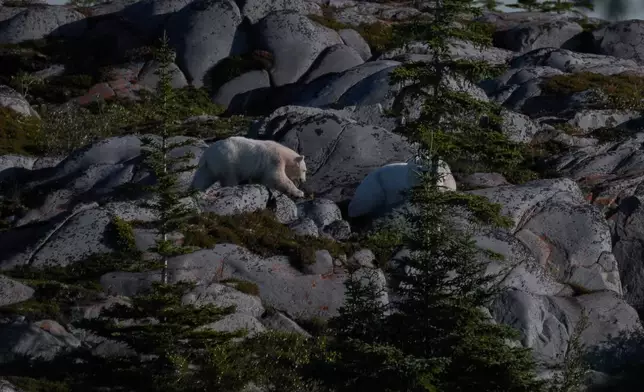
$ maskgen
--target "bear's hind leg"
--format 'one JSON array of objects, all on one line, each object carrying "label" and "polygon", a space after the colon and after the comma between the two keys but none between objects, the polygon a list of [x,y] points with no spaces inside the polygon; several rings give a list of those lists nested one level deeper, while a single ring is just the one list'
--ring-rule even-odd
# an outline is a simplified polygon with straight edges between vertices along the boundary
[{"label": "bear's hind leg", "polygon": [[220,183],[222,187],[231,187],[239,185],[239,180],[235,174],[231,173],[227,173],[220,179]]}]

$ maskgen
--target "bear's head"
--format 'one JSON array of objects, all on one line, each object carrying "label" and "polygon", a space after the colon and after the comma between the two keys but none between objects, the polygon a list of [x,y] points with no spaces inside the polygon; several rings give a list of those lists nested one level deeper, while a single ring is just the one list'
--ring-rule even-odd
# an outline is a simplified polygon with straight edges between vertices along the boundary
[{"label": "bear's head", "polygon": [[304,156],[301,155],[294,158],[294,160],[290,164],[286,165],[286,174],[291,180],[296,181],[303,184],[306,180],[307,169],[306,164],[304,160]]}]

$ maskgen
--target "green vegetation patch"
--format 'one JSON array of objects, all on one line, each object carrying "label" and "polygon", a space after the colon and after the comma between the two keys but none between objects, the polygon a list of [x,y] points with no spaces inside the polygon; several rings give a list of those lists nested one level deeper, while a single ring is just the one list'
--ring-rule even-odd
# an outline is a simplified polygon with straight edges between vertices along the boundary
[{"label": "green vegetation patch", "polygon": [[549,79],[541,85],[545,94],[559,96],[565,96],[589,90],[597,93],[597,103],[608,109],[631,110],[643,110],[644,108],[641,92],[644,88],[644,77],[635,75],[626,74],[604,75],[588,72],[582,72],[573,74],[557,75]]},{"label": "green vegetation patch", "polygon": [[254,118],[240,115],[236,115],[228,117],[218,117],[202,121],[194,121],[189,123],[185,123],[181,125],[183,135],[195,137],[211,141],[215,141],[237,135],[245,135]]},{"label": "green vegetation patch", "polygon": [[114,217],[110,223],[108,229],[114,243],[115,248],[131,254],[133,254],[137,252],[133,227],[131,223],[118,217]]},{"label": "green vegetation patch", "polygon": [[378,22],[370,24],[364,23],[357,26],[353,26],[345,24],[336,20],[334,14],[334,10],[332,7],[322,6],[323,16],[315,15],[307,15],[310,19],[319,24],[337,31],[344,29],[354,29],[362,36],[369,45],[374,54],[379,54],[392,47],[394,43],[394,29],[392,25],[382,22]]},{"label": "green vegetation patch", "polygon": [[0,314],[9,314],[24,315],[30,319],[37,320],[46,318],[65,323],[69,321],[71,308],[84,302],[91,303],[104,298],[103,289],[99,282],[100,277],[107,273],[115,271],[138,272],[146,271],[161,267],[155,262],[140,260],[140,255],[121,253],[94,254],[85,260],[66,266],[48,266],[42,267],[20,266],[2,273],[35,289],[34,297],[26,301],[0,308]]},{"label": "green vegetation patch", "polygon": [[115,271],[136,272],[146,271],[152,269],[158,268],[158,263],[140,260],[139,258],[126,254],[118,252],[112,253],[93,254],[84,260],[65,266],[50,265],[43,267],[20,266],[3,272],[5,276],[24,281],[32,281],[55,282],[63,284],[74,285],[91,290],[100,290],[101,287],[98,281],[100,277],[107,273]]},{"label": "green vegetation patch", "polygon": [[[42,121],[34,117],[24,116],[5,108],[0,108],[0,154],[47,155],[68,153],[87,144],[104,138],[152,130],[159,126],[157,104],[150,94],[143,93],[139,101],[116,99],[108,101],[99,100],[82,108],[66,110],[44,110],[40,113]],[[193,116],[204,115],[217,116],[223,112],[222,107],[213,103],[205,90],[190,87],[174,90],[177,106],[169,115],[169,121],[178,122]],[[248,125],[250,121],[242,117],[219,119],[200,124],[186,124],[180,133],[188,136],[205,137],[226,136]],[[89,83],[88,76],[78,75],[65,78],[75,87],[64,87],[68,92],[85,93],[84,87]],[[46,90],[49,83],[30,87],[34,95],[41,89]],[[51,92],[52,96],[56,94],[67,95],[62,89],[57,92]]]},{"label": "green vegetation patch", "polygon": [[[61,104],[66,102],[73,98],[85,95],[90,88],[96,84],[96,80],[92,76],[84,74],[66,75],[53,76],[34,84],[30,86],[28,90],[30,100],[34,103],[50,103]],[[19,92],[24,93],[23,89],[19,80],[17,81],[12,81],[11,86]]]},{"label": "green vegetation patch", "polygon": [[52,381],[28,377],[12,376],[7,376],[6,379],[12,384],[24,392],[69,392],[69,386],[62,382]]},{"label": "green vegetation patch", "polygon": [[207,84],[213,93],[217,91],[222,86],[229,81],[247,72],[264,69],[266,67],[251,53],[247,53],[249,54],[229,56],[218,63],[212,70],[208,72],[207,79]]},{"label": "green vegetation patch", "polygon": [[385,267],[388,262],[394,254],[403,244],[403,234],[401,230],[388,229],[384,229],[379,231],[367,234],[361,241],[364,247],[371,250],[375,256],[377,265],[382,268]]},{"label": "green vegetation patch", "polygon": [[259,287],[255,283],[240,279],[232,278],[231,278],[220,281],[220,282],[230,286],[243,293],[255,296],[259,296]]},{"label": "green vegetation patch", "polygon": [[55,320],[61,323],[67,323],[72,308],[86,301],[97,301],[103,298],[100,292],[77,285],[63,284],[58,282],[47,280],[22,280],[23,283],[31,287],[35,290],[34,296],[29,300],[0,308],[0,314],[14,314],[23,316],[32,321],[47,319]]},{"label": "green vegetation patch", "polygon": [[185,236],[183,245],[210,248],[219,243],[232,243],[244,247],[261,256],[267,257],[277,255],[284,255],[289,257],[291,264],[297,268],[315,263],[315,251],[324,249],[328,250],[332,256],[337,257],[341,254],[348,254],[355,248],[354,244],[337,242],[329,239],[297,235],[286,226],[277,221],[271,211],[264,211],[228,216],[221,216],[211,213],[199,215],[189,220],[183,231]]},{"label": "green vegetation patch", "polygon": [[320,317],[313,317],[306,319],[297,319],[296,321],[298,325],[302,327],[305,331],[309,332],[313,336],[322,336],[328,332],[329,326],[328,321]]},{"label": "green vegetation patch", "polygon": [[20,154],[29,155],[38,151],[38,139],[41,135],[41,120],[32,116],[26,116],[7,108],[0,107],[0,155],[7,154]]}]

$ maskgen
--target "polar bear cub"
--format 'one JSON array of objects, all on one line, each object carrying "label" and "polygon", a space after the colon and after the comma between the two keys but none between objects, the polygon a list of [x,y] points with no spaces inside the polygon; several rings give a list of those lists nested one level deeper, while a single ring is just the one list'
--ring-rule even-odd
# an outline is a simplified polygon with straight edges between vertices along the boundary
[{"label": "polar bear cub", "polygon": [[[352,218],[365,215],[394,206],[404,201],[408,191],[418,184],[419,177],[418,173],[424,171],[423,167],[413,161],[409,162],[387,164],[369,173],[359,185],[348,207],[348,215]],[[438,174],[442,177],[437,185],[443,189],[456,190],[456,183],[449,167],[445,162],[439,161]]]},{"label": "polar bear cub", "polygon": [[307,170],[304,157],[291,149],[274,141],[249,139],[244,137],[235,136],[215,142],[205,150],[200,160],[192,185],[197,190],[205,190],[217,181],[224,187],[234,186],[246,181],[261,184],[296,197],[303,197],[304,193],[296,187],[293,181],[301,183],[305,182]]}]

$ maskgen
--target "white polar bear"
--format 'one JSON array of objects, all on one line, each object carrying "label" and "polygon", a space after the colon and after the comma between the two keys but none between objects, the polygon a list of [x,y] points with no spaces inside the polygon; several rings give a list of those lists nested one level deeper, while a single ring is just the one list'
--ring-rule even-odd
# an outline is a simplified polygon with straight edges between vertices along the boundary
[{"label": "white polar bear", "polygon": [[[411,162],[387,164],[369,173],[359,185],[348,207],[348,215],[352,218],[369,214],[381,209],[394,206],[404,201],[408,191],[418,184],[419,177],[418,173],[424,170],[422,165],[413,162],[418,160],[412,158]],[[449,167],[445,162],[439,161],[438,174],[442,177],[437,185],[443,189],[456,190],[456,183]]]},{"label": "white polar bear", "polygon": [[305,182],[307,170],[304,157],[291,149],[276,142],[267,140],[258,140],[235,136],[215,142],[206,149],[201,158],[191,186],[195,189],[203,191],[219,180],[222,187],[234,186],[246,181],[261,184],[296,197],[302,197],[305,195],[292,181]]}]

